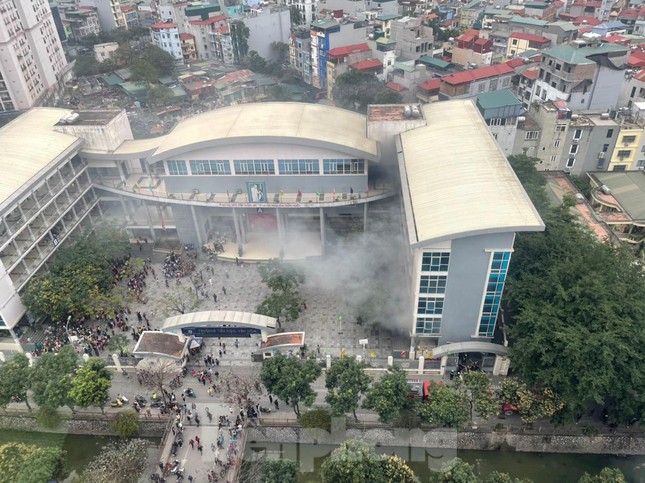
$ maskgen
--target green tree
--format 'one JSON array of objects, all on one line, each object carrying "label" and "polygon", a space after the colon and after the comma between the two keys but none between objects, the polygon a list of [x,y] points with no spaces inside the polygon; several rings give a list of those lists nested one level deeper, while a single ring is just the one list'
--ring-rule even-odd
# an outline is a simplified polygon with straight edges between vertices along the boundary
[{"label": "green tree", "polygon": [[512,155],[507,158],[510,164],[536,208],[540,213],[544,213],[548,209],[549,204],[545,189],[546,184],[546,180],[542,174],[536,170],[536,165],[540,162],[539,158],[531,157],[523,155]]},{"label": "green tree", "polygon": [[250,33],[249,28],[240,20],[234,20],[229,23],[231,37],[233,50],[234,60],[236,63],[240,63],[248,54],[248,40]]},{"label": "green tree", "polygon": [[296,27],[304,23],[304,17],[296,5],[292,5],[291,7],[290,5],[290,19],[292,27]]},{"label": "green tree", "polygon": [[174,96],[173,91],[169,88],[162,86],[151,86],[148,92],[148,100],[153,104],[159,106],[163,106],[172,100]]},{"label": "green tree", "polygon": [[128,409],[117,413],[111,427],[117,435],[123,438],[130,438],[136,435],[140,432],[140,423],[138,415],[134,410]]},{"label": "green tree", "polygon": [[441,469],[432,473],[429,480],[432,483],[475,483],[481,481],[479,477],[475,473],[473,465],[465,462],[459,458],[456,458],[442,465]]},{"label": "green tree", "polygon": [[606,468],[608,467],[602,469],[598,475],[590,475],[586,472],[578,481],[578,483],[625,483],[626,480],[623,474],[619,469],[615,468]]},{"label": "green tree", "polygon": [[591,182],[589,176],[584,174],[582,175],[571,175],[570,179],[572,182],[584,196],[588,199],[591,195]]},{"label": "green tree", "polygon": [[348,483],[362,483],[366,482],[375,483],[386,483],[386,479],[381,464],[381,458],[376,453],[374,447],[362,441],[352,440],[348,440],[330,454],[323,462],[321,468],[321,478],[323,483],[335,483],[339,482]]},{"label": "green tree", "polygon": [[118,334],[118,333],[111,337],[106,347],[111,351],[118,351],[121,357],[125,357],[128,351],[130,341],[128,337],[124,334]]},{"label": "green tree", "polygon": [[468,371],[463,374],[462,379],[458,379],[455,385],[457,390],[461,396],[468,404],[470,420],[473,421],[475,410],[481,419],[487,419],[499,413],[500,407],[500,403],[492,386],[490,378],[486,373],[477,371]]},{"label": "green tree", "polygon": [[298,466],[296,461],[284,459],[280,459],[278,460],[273,460],[264,462],[261,467],[262,481],[264,483],[297,483],[298,479]]},{"label": "green tree", "polygon": [[72,379],[78,365],[78,356],[74,348],[70,345],[66,345],[57,353],[46,353],[37,359],[30,374],[30,383],[34,400],[39,406],[46,406],[56,409],[65,405],[74,411],[75,400],[70,395],[72,387]]},{"label": "green tree", "polygon": [[77,77],[88,76],[95,75],[99,73],[99,63],[93,55],[88,55],[86,56],[80,56],[76,57],[74,67],[74,75]]},{"label": "green tree", "polygon": [[40,483],[53,480],[62,481],[67,475],[64,462],[66,453],[62,449],[53,447],[41,447],[19,443],[7,443],[0,446],[0,467],[2,471],[0,475],[0,483]]},{"label": "green tree", "polygon": [[432,384],[429,389],[429,396],[427,401],[422,401],[416,405],[417,412],[422,421],[429,424],[457,428],[463,427],[469,419],[469,409],[467,401],[453,387],[442,384]]},{"label": "green tree", "polygon": [[258,265],[258,271],[262,281],[274,292],[287,292],[296,290],[305,280],[304,274],[301,268],[292,263],[286,262],[279,259],[270,259],[267,263]]},{"label": "green tree", "polygon": [[256,309],[256,313],[278,319],[278,324],[281,325],[281,321],[290,322],[297,320],[302,312],[304,300],[297,292],[289,291],[291,292],[275,292],[266,297]]},{"label": "green tree", "polygon": [[305,412],[298,417],[299,422],[304,428],[315,429],[322,429],[328,432],[331,432],[331,423],[332,415],[327,409],[321,408],[316,408]]},{"label": "green tree", "polygon": [[334,361],[326,374],[326,386],[328,393],[326,397],[326,401],[332,408],[332,414],[335,416],[342,416],[351,411],[356,421],[359,421],[355,411],[358,407],[360,398],[366,393],[370,386],[371,378],[364,372],[365,364],[350,357],[344,357]]},{"label": "green tree", "polygon": [[412,469],[408,466],[406,462],[396,455],[391,455],[393,456],[385,457],[382,461],[382,465],[385,478],[388,483],[416,483],[417,479]]},{"label": "green tree", "polygon": [[181,372],[180,367],[172,360],[163,358],[147,358],[145,364],[139,364],[136,369],[137,377],[146,388],[154,391],[163,398],[164,402],[169,405],[164,390],[172,389],[178,386],[175,383],[177,377]]},{"label": "green tree", "polygon": [[136,483],[147,468],[147,461],[148,457],[147,448],[147,441],[140,439],[128,439],[115,443],[111,443],[104,448],[85,468],[82,475],[81,481],[85,483]]},{"label": "green tree", "polygon": [[30,387],[29,381],[31,370],[28,358],[23,354],[16,354],[13,358],[0,366],[0,407],[6,407],[10,402],[17,401],[24,401],[30,412],[32,408],[29,404],[27,392]]},{"label": "green tree", "polygon": [[500,392],[501,402],[511,404],[517,408],[524,423],[531,424],[541,418],[552,417],[564,407],[553,391],[547,388],[542,388],[536,387],[530,388],[524,383],[516,378],[510,377],[503,380],[501,385]]},{"label": "green tree", "polygon": [[363,403],[363,408],[375,411],[379,416],[380,421],[386,423],[390,423],[396,419],[400,413],[409,403],[408,397],[409,389],[404,371],[397,367],[391,367],[388,371],[381,379],[375,382],[367,393]]},{"label": "green tree", "polygon": [[485,480],[485,483],[532,483],[532,480],[528,479],[520,478],[512,478],[509,474],[502,472],[496,471],[492,471]]},{"label": "green tree", "polygon": [[284,42],[279,41],[271,42],[270,47],[275,62],[279,64],[288,63],[289,59],[289,46]]},{"label": "green tree", "polygon": [[60,425],[61,421],[60,415],[56,409],[49,407],[45,406],[41,406],[38,410],[36,416],[36,420],[39,425],[44,428],[51,429],[56,428]]},{"label": "green tree", "polygon": [[261,372],[260,377],[267,390],[292,405],[296,415],[300,415],[299,403],[303,403],[307,406],[311,406],[315,400],[316,394],[310,385],[321,375],[321,369],[317,362],[312,358],[302,360],[296,357],[286,357],[279,353],[264,362]]},{"label": "green tree", "polygon": [[338,76],[334,85],[333,92],[334,102],[340,107],[363,113],[367,113],[367,106],[371,104],[382,104],[399,103],[403,100],[398,93],[390,89],[373,74],[350,69],[349,71]]},{"label": "green tree", "polygon": [[161,310],[164,315],[168,316],[172,315],[189,313],[194,311],[199,307],[201,302],[195,291],[188,287],[181,287],[172,293],[166,294],[164,298],[161,301]]},{"label": "green tree", "polygon": [[111,386],[111,374],[106,367],[106,361],[98,359],[91,359],[81,365],[71,382],[72,387],[70,392],[70,396],[78,406],[85,408],[90,406],[99,407],[104,413],[104,406],[109,397],[109,390]]}]

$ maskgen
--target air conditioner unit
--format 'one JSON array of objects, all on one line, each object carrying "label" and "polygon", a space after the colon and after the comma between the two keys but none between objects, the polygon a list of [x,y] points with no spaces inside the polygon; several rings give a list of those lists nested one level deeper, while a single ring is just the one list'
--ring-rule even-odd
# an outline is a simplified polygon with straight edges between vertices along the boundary
[{"label": "air conditioner unit", "polygon": [[599,152],[598,155],[598,159],[605,159],[605,157],[606,153],[604,152]]}]

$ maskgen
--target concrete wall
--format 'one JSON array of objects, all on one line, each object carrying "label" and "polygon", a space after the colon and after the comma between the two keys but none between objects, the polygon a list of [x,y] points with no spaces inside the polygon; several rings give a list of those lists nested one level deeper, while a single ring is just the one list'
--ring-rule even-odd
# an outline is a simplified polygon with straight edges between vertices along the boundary
[{"label": "concrete wall", "polygon": [[470,341],[477,332],[484,292],[486,287],[489,264],[492,250],[500,250],[512,248],[514,239],[514,233],[500,233],[462,238],[452,240],[450,252],[451,252],[443,314],[440,345],[450,342]]},{"label": "concrete wall", "polygon": [[280,42],[287,43],[291,32],[290,13],[289,9],[271,11],[267,8],[261,13],[256,16],[248,16],[241,19],[249,27],[249,36],[248,41],[249,51],[257,51],[260,56],[266,59],[275,59],[275,54],[270,44],[273,42]]},{"label": "concrete wall", "polygon": [[[173,215],[177,233],[181,242],[185,244],[190,243],[194,244],[196,246],[200,246],[200,241],[197,234],[197,230],[191,211],[191,207],[187,205],[173,205]],[[198,219],[198,224],[200,224],[199,217]]]}]

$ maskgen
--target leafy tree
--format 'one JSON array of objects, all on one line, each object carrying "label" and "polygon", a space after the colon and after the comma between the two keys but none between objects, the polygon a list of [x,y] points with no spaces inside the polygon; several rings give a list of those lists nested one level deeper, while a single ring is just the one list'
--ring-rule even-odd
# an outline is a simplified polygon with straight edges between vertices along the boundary
[{"label": "leafy tree", "polygon": [[486,373],[477,371],[468,371],[463,374],[462,379],[458,379],[456,383],[456,388],[463,399],[468,403],[470,420],[472,421],[474,417],[475,410],[481,419],[487,419],[499,413],[500,403],[491,384],[490,378]]},{"label": "leafy tree", "polygon": [[305,22],[304,21],[304,17],[296,5],[292,5],[291,7],[290,5],[290,19],[292,27],[295,27],[300,25]]},{"label": "leafy tree", "polygon": [[292,460],[281,459],[277,460],[267,461],[263,463],[261,468],[262,476],[262,483],[297,483],[298,479],[298,469],[297,462]]},{"label": "leafy tree", "polygon": [[473,465],[465,462],[459,458],[455,458],[441,466],[441,469],[432,473],[429,480],[432,483],[474,483],[480,481],[479,477],[475,473]]},{"label": "leafy tree", "polygon": [[370,386],[371,379],[364,371],[365,364],[361,363],[350,357],[342,357],[341,359],[334,361],[326,374],[326,387],[329,391],[326,397],[326,401],[332,408],[332,414],[335,416],[342,416],[351,411],[356,421],[359,421],[356,412],[360,398],[366,393]]},{"label": "leafy tree", "polygon": [[384,458],[382,461],[382,465],[385,478],[388,483],[416,483],[417,481],[415,474],[405,461],[393,454],[392,456]]},{"label": "leafy tree", "polygon": [[57,427],[61,424],[61,419],[60,415],[56,409],[49,407],[45,406],[41,406],[38,410],[36,416],[36,420],[39,425],[44,428],[52,429]]},{"label": "leafy tree", "polygon": [[388,371],[381,379],[375,382],[367,393],[363,403],[363,408],[375,411],[379,416],[380,421],[386,423],[390,423],[396,419],[404,408],[409,404],[408,395],[409,389],[404,371],[397,367],[391,367]]},{"label": "leafy tree", "polygon": [[492,471],[488,476],[485,481],[487,483],[532,483],[532,480],[528,479],[520,478],[512,478],[509,474],[497,471]]},{"label": "leafy tree", "polygon": [[236,63],[240,63],[245,58],[248,53],[248,40],[250,33],[249,28],[240,20],[237,20],[229,22],[230,32],[232,42],[234,59]]},{"label": "leafy tree", "polygon": [[177,377],[182,371],[175,361],[169,359],[155,358],[147,358],[145,364],[137,366],[137,378],[140,379],[143,386],[160,394],[166,404],[168,404],[163,388],[172,389],[178,387],[175,381]]},{"label": "leafy tree", "polygon": [[459,428],[465,425],[469,418],[469,411],[468,402],[453,387],[442,384],[432,384],[429,389],[429,396],[427,401],[423,401],[417,404],[417,412],[422,421],[432,425],[436,425]]},{"label": "leafy tree", "polygon": [[303,403],[307,406],[311,406],[315,400],[316,394],[310,386],[321,375],[321,369],[313,357],[302,360],[296,357],[286,357],[280,353],[264,362],[261,372],[260,377],[269,392],[276,395],[286,402],[292,404],[295,414],[299,416],[300,412],[299,403]]},{"label": "leafy tree", "polygon": [[95,75],[99,73],[99,63],[93,55],[88,55],[86,56],[80,56],[76,57],[74,67],[74,73],[76,77],[88,76]]},{"label": "leafy tree", "polygon": [[158,106],[162,106],[167,104],[168,102],[172,100],[174,95],[172,89],[162,86],[151,86],[148,92],[148,98],[150,102]]},{"label": "leafy tree", "polygon": [[304,428],[317,429],[322,429],[328,432],[331,432],[331,413],[327,409],[321,408],[316,408],[305,412],[298,418],[299,422]]},{"label": "leafy tree", "polygon": [[267,95],[271,101],[280,102],[287,102],[291,100],[289,93],[285,90],[283,86],[278,84],[279,85],[274,85],[270,86],[267,90]]},{"label": "leafy tree", "polygon": [[78,356],[73,346],[66,345],[57,353],[46,353],[37,359],[30,374],[30,382],[34,400],[39,406],[47,406],[55,409],[59,407],[66,406],[74,411],[75,400],[70,395],[72,387],[72,379],[78,364]]},{"label": "leafy tree", "polygon": [[590,475],[586,472],[578,481],[578,483],[625,483],[626,480],[623,474],[619,469],[615,468],[609,468],[607,467],[602,469],[598,475]]},{"label": "leafy tree", "polygon": [[259,264],[258,271],[262,280],[273,292],[286,292],[296,290],[305,280],[304,273],[299,267],[292,263],[286,262],[279,259],[271,259],[265,264]]},{"label": "leafy tree", "polygon": [[373,74],[350,69],[349,71],[340,75],[336,80],[333,90],[333,96],[337,106],[363,113],[367,113],[367,106],[371,104],[381,104],[400,103],[402,100],[400,94],[390,89]]},{"label": "leafy tree", "polygon": [[517,408],[524,423],[531,424],[541,418],[548,417],[553,417],[558,411],[562,409],[562,404],[552,390],[538,387],[529,388],[526,384],[516,378],[507,378],[502,381],[500,392],[502,402],[511,404]]},{"label": "leafy tree", "polygon": [[581,175],[571,175],[570,178],[571,181],[586,198],[589,198],[591,194],[591,182],[589,177],[585,174]]},{"label": "leafy tree", "polygon": [[124,334],[118,334],[118,333],[111,337],[106,347],[111,351],[118,351],[121,357],[124,357],[127,353],[130,341],[128,337]]},{"label": "leafy tree", "polygon": [[108,445],[86,466],[82,476],[82,481],[89,483],[136,483],[142,474],[147,468],[147,441],[140,439],[129,439],[116,443],[112,443]]},{"label": "leafy tree", "polygon": [[507,158],[510,164],[536,208],[540,213],[544,213],[548,209],[549,204],[545,189],[546,184],[546,180],[542,174],[536,170],[536,165],[540,162],[539,158],[531,157],[524,155],[512,155]]},{"label": "leafy tree", "polygon": [[78,406],[85,408],[91,406],[99,407],[103,413],[105,404],[109,397],[109,390],[111,386],[111,374],[106,367],[105,361],[98,359],[91,359],[81,365],[71,383],[72,387],[70,395]]},{"label": "leafy tree", "polygon": [[182,287],[172,293],[167,294],[161,301],[161,310],[164,315],[168,316],[176,314],[183,314],[195,311],[200,305],[200,301],[195,291],[187,287]]},{"label": "leafy tree", "polygon": [[123,438],[130,438],[140,432],[140,422],[137,413],[131,409],[118,412],[112,424],[112,428],[117,435]]},{"label": "leafy tree", "polygon": [[29,380],[31,371],[28,358],[23,354],[16,354],[13,358],[0,366],[0,407],[6,407],[10,402],[17,401],[24,401],[30,412],[32,408],[29,404],[27,392],[29,388]]},{"label": "leafy tree", "polygon": [[377,456],[374,447],[362,441],[354,440],[348,440],[330,454],[323,462],[321,468],[321,478],[323,483],[335,483],[339,482],[348,483],[362,483],[366,482],[375,483],[384,483],[386,480],[381,464],[381,458]]},{"label": "leafy tree", "polygon": [[256,309],[256,313],[278,319],[279,326],[281,321],[290,322],[297,320],[302,312],[304,300],[297,292],[275,292],[266,297]]},{"label": "leafy tree", "polygon": [[270,44],[271,51],[273,54],[275,62],[279,64],[288,63],[289,59],[289,46],[284,42],[279,41],[275,41]]},{"label": "leafy tree", "polygon": [[51,447],[41,447],[12,442],[0,445],[0,467],[2,471],[0,475],[0,483],[40,483],[53,480],[61,481],[68,475],[64,465],[66,452],[59,448]]}]

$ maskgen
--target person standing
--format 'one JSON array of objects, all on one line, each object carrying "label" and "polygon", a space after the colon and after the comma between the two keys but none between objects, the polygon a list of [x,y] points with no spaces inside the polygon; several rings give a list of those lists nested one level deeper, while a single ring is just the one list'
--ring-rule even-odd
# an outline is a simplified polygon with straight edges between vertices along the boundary
[{"label": "person standing", "polygon": [[225,287],[223,285],[222,290],[223,294],[226,295],[227,295],[227,292]]}]

